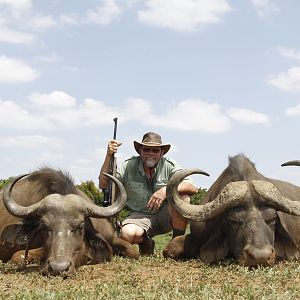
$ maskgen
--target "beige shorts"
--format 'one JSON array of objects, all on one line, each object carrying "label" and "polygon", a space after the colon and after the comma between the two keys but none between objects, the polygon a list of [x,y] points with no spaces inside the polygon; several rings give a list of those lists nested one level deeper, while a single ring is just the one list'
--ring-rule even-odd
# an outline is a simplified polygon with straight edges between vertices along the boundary
[{"label": "beige shorts", "polygon": [[150,214],[139,212],[134,212],[130,213],[128,217],[122,222],[122,226],[129,224],[134,224],[142,228],[146,232],[149,237],[151,237],[169,232],[172,230],[171,221],[168,204],[166,203],[158,212],[154,214]]}]

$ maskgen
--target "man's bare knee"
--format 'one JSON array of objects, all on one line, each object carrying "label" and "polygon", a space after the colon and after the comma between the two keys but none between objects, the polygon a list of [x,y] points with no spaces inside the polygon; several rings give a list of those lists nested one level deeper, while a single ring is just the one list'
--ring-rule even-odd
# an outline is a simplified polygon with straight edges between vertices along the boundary
[{"label": "man's bare knee", "polygon": [[140,227],[134,224],[128,224],[122,227],[121,235],[121,238],[128,242],[133,244],[138,243],[140,243],[143,239],[144,230]]}]

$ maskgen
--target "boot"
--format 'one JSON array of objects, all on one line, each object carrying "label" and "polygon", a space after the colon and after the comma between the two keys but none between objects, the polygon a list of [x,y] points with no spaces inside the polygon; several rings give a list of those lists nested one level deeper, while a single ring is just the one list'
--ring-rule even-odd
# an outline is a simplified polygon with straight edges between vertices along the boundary
[{"label": "boot", "polygon": [[154,253],[155,243],[155,241],[146,235],[145,234],[143,240],[139,245],[139,251],[142,256],[146,256],[151,255]]}]

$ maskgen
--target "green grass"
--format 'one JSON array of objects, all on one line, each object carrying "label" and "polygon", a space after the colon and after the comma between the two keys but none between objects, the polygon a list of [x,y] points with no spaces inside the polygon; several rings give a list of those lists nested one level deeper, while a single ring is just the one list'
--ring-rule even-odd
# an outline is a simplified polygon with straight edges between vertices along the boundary
[{"label": "green grass", "polygon": [[224,261],[217,265],[207,265],[198,260],[182,261],[176,261],[162,258],[161,251],[171,238],[171,234],[155,237],[156,245],[155,254],[151,257],[143,257],[138,260],[127,259],[116,257],[109,263],[81,267],[75,276],[65,279],[58,277],[43,277],[33,265],[25,268],[13,266],[8,264],[0,264],[0,299],[120,299],[124,300],[141,299],[265,299],[300,299],[300,265],[296,262],[279,263],[273,267],[250,269],[239,266],[233,261]]}]

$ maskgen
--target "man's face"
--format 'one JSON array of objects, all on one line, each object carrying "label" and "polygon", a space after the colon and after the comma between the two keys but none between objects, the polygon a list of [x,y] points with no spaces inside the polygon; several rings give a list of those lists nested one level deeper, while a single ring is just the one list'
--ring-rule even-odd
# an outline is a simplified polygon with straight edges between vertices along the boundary
[{"label": "man's face", "polygon": [[162,149],[159,147],[151,147],[143,146],[140,151],[140,155],[143,162],[145,166],[149,168],[153,168],[159,161],[162,156]]}]

